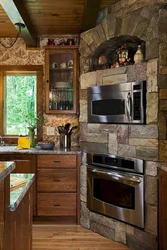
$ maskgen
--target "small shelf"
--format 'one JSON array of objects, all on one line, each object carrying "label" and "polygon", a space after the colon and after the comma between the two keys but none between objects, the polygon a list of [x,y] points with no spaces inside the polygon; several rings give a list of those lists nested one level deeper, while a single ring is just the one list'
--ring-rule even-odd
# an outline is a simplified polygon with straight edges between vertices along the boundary
[{"label": "small shelf", "polygon": [[73,71],[73,66],[72,68],[68,67],[70,68],[50,68],[51,71],[55,71],[58,72],[61,71],[59,72],[66,71]]}]

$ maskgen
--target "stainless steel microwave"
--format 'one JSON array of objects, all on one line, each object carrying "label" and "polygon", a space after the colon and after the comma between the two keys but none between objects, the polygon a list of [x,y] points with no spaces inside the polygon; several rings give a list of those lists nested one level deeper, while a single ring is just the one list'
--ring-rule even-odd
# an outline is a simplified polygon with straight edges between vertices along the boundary
[{"label": "stainless steel microwave", "polygon": [[137,82],[131,82],[102,86],[96,86],[88,88],[88,122],[91,123],[129,123],[144,124],[146,116],[146,81],[139,81]]}]

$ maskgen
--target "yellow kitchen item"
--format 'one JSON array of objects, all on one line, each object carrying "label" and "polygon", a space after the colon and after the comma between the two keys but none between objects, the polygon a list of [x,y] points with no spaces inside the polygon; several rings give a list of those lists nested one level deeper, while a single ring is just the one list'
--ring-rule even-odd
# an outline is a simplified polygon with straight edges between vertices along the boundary
[{"label": "yellow kitchen item", "polygon": [[18,146],[14,149],[26,149],[30,148],[30,140],[26,137],[19,137],[18,140]]}]

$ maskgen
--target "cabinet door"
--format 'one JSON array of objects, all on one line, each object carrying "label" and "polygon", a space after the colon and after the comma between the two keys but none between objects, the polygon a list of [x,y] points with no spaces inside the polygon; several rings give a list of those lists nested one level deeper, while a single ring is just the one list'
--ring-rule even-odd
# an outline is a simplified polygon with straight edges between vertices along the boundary
[{"label": "cabinet door", "polygon": [[52,169],[69,169],[76,168],[76,155],[38,155],[37,162],[37,167],[39,168]]},{"label": "cabinet door", "polygon": [[159,170],[159,225],[159,248],[157,249],[162,250],[166,250],[167,248],[167,239],[166,235],[167,229],[167,172],[163,171],[164,170]]},{"label": "cabinet door", "polygon": [[61,193],[38,193],[38,216],[76,216],[76,194],[74,193],[67,193],[69,194]]},{"label": "cabinet door", "polygon": [[56,48],[58,49],[53,49],[47,48],[46,51],[46,114],[73,114],[77,112],[77,99],[78,101],[77,94],[78,70],[78,49],[71,49],[67,47],[66,49]]},{"label": "cabinet door", "polygon": [[3,155],[0,155],[0,161],[14,161],[16,165],[16,167],[13,172],[14,173],[35,173],[36,165],[36,157],[35,155],[31,155],[11,154],[7,154]]},{"label": "cabinet door", "polygon": [[76,170],[72,169],[64,169],[66,170],[58,169],[55,170],[51,169],[39,169],[37,172],[37,188],[38,192],[69,192],[76,192]]}]

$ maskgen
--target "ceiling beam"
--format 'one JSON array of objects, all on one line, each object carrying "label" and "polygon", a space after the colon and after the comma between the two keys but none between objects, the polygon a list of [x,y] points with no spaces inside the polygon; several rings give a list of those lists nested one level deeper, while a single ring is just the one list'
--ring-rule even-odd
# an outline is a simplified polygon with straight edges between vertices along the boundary
[{"label": "ceiling beam", "polygon": [[85,31],[90,29],[94,27],[95,27],[98,13],[100,9],[100,4],[101,0],[86,0],[86,2],[84,14],[82,29],[82,31]]},{"label": "ceiling beam", "polygon": [[23,1],[21,0],[0,0],[0,3],[11,21],[13,24],[18,23],[24,23],[26,27],[23,29],[22,30],[21,35],[23,38],[25,42],[28,47],[36,47],[36,33],[31,22],[26,10],[24,6],[23,5]]}]

